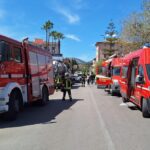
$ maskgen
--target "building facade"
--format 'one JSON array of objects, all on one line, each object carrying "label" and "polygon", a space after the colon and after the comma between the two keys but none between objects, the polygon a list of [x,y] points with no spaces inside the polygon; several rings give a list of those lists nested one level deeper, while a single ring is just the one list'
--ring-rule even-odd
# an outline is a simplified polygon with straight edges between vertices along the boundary
[{"label": "building facade", "polygon": [[[62,54],[60,52],[60,41],[56,42],[49,42],[48,44],[48,48],[47,48],[51,53],[53,56],[59,57],[60,56],[61,58]],[[43,48],[46,49],[46,42],[42,39],[36,38],[34,41],[30,42],[32,44]]]},{"label": "building facade", "polygon": [[[98,42],[95,44],[96,48],[96,62],[100,61],[101,60],[107,59],[108,58],[108,54],[106,53],[105,49],[110,49],[110,43],[106,42]],[[121,56],[123,53],[123,48],[120,44],[116,43],[115,42],[112,46],[111,44],[111,48],[114,50],[114,54],[119,55],[117,56]]]}]

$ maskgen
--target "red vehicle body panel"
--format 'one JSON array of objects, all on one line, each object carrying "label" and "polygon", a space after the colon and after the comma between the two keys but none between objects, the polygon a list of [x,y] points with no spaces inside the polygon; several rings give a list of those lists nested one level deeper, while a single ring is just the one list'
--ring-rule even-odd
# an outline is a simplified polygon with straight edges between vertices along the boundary
[{"label": "red vehicle body panel", "polygon": [[[142,107],[142,103],[141,102],[143,98],[145,99],[149,99],[150,97],[150,82],[146,68],[146,65],[150,64],[150,48],[144,48],[146,49],[141,49],[133,52],[127,55],[123,58],[123,64],[121,74],[121,79],[120,83],[121,89],[121,93],[124,98],[128,98],[130,101],[134,103],[140,107]],[[139,72],[141,66],[143,68],[144,82],[143,84],[139,84],[135,82],[135,79],[138,74],[139,76]],[[123,69],[124,67],[128,67],[127,73],[125,78],[123,75]],[[135,62],[135,68],[133,67],[132,67]],[[135,84],[133,85],[132,86],[132,81]],[[134,72],[133,70],[132,68],[134,68]],[[133,74],[132,72],[133,72],[135,73]]]},{"label": "red vehicle body panel", "polygon": [[[42,96],[40,91],[43,85],[47,86],[49,94],[53,94],[54,90],[53,71],[52,61],[52,57],[49,51],[37,47],[29,44],[26,42],[22,43],[10,38],[0,35],[0,42],[5,43],[5,47],[0,47],[2,51],[2,49],[7,48],[2,52],[5,53],[9,53],[7,52],[9,49],[10,53],[9,55],[10,59],[9,60],[5,60],[0,62],[0,88],[5,94],[7,89],[9,89],[7,95],[10,95],[10,92],[14,89],[12,88],[16,88],[15,86],[13,87],[14,84],[18,86],[22,93],[24,98],[25,94],[26,96],[26,101],[24,102],[31,102],[37,100]],[[33,92],[37,92],[36,86],[33,85],[33,82],[37,84],[39,87],[39,93],[34,96]],[[33,59],[31,62],[31,54],[34,54],[36,60]],[[4,94],[0,94],[0,99],[2,99]],[[34,64],[34,61],[36,61],[37,65]],[[2,53],[1,51],[0,56],[1,57],[2,57]],[[16,57],[20,56],[20,58]],[[41,59],[44,58],[43,60]]]},{"label": "red vehicle body panel", "polygon": [[108,77],[108,67],[111,61],[112,60],[106,60],[108,61],[103,61],[101,66],[102,70],[102,75],[96,75],[96,82],[97,86],[104,86],[105,87],[109,85],[110,83],[111,85],[111,81],[112,82],[110,77]]}]

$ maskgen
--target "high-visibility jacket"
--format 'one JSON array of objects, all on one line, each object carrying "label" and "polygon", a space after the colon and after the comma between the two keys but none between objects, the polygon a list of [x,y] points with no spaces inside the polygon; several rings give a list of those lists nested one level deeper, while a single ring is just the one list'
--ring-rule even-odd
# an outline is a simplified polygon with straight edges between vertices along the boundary
[{"label": "high-visibility jacket", "polygon": [[58,76],[56,80],[57,85],[58,84],[62,83],[62,80],[60,76]]},{"label": "high-visibility jacket", "polygon": [[71,81],[68,77],[67,79],[64,79],[63,82],[63,88],[66,89],[71,89]]}]

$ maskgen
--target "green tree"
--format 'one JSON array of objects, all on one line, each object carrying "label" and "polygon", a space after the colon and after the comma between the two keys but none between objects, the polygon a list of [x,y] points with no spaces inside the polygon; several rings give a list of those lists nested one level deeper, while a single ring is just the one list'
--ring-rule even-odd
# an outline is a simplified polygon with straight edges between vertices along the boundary
[{"label": "green tree", "polygon": [[53,27],[53,23],[49,20],[44,23],[46,24],[43,24],[42,29],[45,30],[46,34],[46,49],[48,47],[49,39],[49,33],[50,31]]},{"label": "green tree", "polygon": [[63,33],[57,32],[56,36],[58,40],[59,51],[60,49],[60,44],[61,46],[60,40],[64,39],[65,38]]},{"label": "green tree", "polygon": [[[49,33],[49,36],[53,37],[52,38],[52,51],[54,51],[53,48],[56,43],[57,37],[57,31],[53,31]],[[54,53],[56,52],[51,52]]]},{"label": "green tree", "polygon": [[107,29],[105,33],[106,37],[105,37],[107,44],[108,42],[109,48],[105,48],[104,50],[104,54],[107,58],[112,55],[113,55],[116,50],[113,48],[117,40],[118,40],[117,35],[117,31],[115,30],[115,26],[112,20],[111,20],[109,24],[108,25]]},{"label": "green tree", "polygon": [[142,7],[142,11],[140,13],[136,12],[131,13],[123,22],[122,26],[121,39],[122,41],[126,41],[126,42],[130,43],[131,48],[131,51],[141,47],[142,46],[146,43],[150,41],[150,0],[143,0]]},{"label": "green tree", "polygon": [[96,63],[95,68],[95,73],[100,74],[102,73],[102,62],[105,60],[100,60]]},{"label": "green tree", "polygon": [[63,33],[57,32],[56,37],[57,35],[58,42],[62,39],[64,39],[65,38]]}]

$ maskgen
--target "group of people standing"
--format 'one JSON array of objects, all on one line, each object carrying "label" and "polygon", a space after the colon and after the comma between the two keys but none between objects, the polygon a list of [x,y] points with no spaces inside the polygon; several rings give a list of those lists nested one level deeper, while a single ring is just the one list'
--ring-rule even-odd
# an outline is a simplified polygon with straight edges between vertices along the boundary
[{"label": "group of people standing", "polygon": [[[63,93],[62,101],[65,101],[66,93],[68,93],[68,95],[71,102],[72,100],[72,93],[71,95],[72,82],[70,78],[68,73],[67,73],[60,75],[59,73],[55,78],[55,87],[56,91],[61,90]],[[81,78],[82,87],[86,87],[85,86],[86,81],[88,85],[91,84],[93,84],[95,80],[95,75],[92,73],[91,75],[87,74],[88,75],[83,74]]]},{"label": "group of people standing", "polygon": [[95,80],[95,74],[92,73],[91,75],[89,74],[87,74],[87,77],[84,73],[82,76],[81,83],[82,81],[82,86],[85,87],[86,80],[88,85],[91,84],[93,84]]}]

